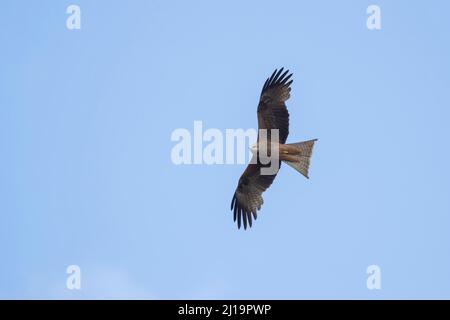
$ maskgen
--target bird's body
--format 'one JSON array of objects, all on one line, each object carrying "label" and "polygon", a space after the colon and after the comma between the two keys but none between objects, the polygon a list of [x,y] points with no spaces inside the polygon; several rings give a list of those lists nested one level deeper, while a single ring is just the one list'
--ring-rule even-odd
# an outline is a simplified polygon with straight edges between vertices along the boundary
[{"label": "bird's body", "polygon": [[[257,143],[251,147],[253,158],[241,176],[231,203],[231,209],[234,213],[234,218],[240,229],[241,219],[245,229],[252,226],[252,218],[257,219],[257,213],[263,203],[262,193],[271,185],[276,176],[282,161],[294,168],[308,178],[309,162],[316,139],[292,144],[285,144],[289,133],[289,114],[284,102],[290,98],[290,86],[293,80],[289,80],[293,74],[288,75],[288,70],[283,73],[283,68],[274,71],[271,77],[267,79],[263,87],[257,110],[259,134]],[[276,164],[276,169],[272,171],[267,170]]]}]

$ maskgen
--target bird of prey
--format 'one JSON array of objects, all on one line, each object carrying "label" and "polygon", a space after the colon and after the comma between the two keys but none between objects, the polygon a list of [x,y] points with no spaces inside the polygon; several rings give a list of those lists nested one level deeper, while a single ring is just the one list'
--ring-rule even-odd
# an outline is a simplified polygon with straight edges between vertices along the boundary
[{"label": "bird of prey", "polygon": [[[297,143],[285,144],[289,133],[289,114],[285,104],[290,96],[292,80],[288,69],[284,73],[283,68],[275,71],[264,83],[257,108],[258,128],[258,136],[257,143],[250,148],[253,154],[251,161],[241,176],[231,202],[231,209],[234,215],[234,219],[240,229],[242,222],[245,229],[252,226],[252,217],[256,220],[258,211],[263,203],[262,193],[271,185],[275,178],[282,162],[288,164],[307,178],[311,155],[316,139]],[[271,174],[263,174],[262,169],[270,166],[271,162],[262,161],[262,146],[266,146],[263,154],[272,156],[270,161],[278,162],[276,171]],[[271,129],[278,129],[278,139],[272,138]],[[279,151],[272,154],[271,150]],[[266,134],[261,134],[264,130]]]}]

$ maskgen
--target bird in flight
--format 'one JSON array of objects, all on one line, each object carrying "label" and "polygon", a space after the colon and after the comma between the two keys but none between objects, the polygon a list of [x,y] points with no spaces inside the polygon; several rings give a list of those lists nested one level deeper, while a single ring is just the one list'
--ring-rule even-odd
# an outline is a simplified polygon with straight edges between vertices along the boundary
[{"label": "bird in flight", "polygon": [[[284,162],[308,178],[308,171],[313,148],[316,139],[297,143],[285,144],[289,133],[289,114],[285,102],[289,99],[290,95],[292,80],[288,69],[284,73],[283,68],[274,71],[264,84],[257,109],[258,127],[258,136],[257,143],[250,148],[253,155],[249,164],[241,176],[231,202],[231,208],[235,221],[240,229],[242,223],[245,229],[252,226],[252,218],[256,220],[258,211],[263,203],[262,193],[272,184],[278,172],[281,162]],[[263,171],[275,163],[277,165],[276,170],[266,175]],[[268,156],[271,161],[266,161]]]}]

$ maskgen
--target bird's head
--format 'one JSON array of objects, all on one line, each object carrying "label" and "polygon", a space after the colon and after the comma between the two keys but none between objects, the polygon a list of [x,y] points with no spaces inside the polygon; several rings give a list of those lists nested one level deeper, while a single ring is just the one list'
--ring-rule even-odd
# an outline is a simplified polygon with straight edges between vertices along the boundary
[{"label": "bird's head", "polygon": [[252,145],[251,145],[249,149],[250,149],[253,154],[256,154],[257,152],[257,145],[256,143]]}]

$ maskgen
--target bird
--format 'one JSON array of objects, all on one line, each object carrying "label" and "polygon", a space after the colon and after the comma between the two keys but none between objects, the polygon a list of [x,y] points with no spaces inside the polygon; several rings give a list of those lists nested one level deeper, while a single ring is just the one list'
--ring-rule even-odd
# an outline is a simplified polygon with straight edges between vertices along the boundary
[{"label": "bird", "polygon": [[[301,142],[286,144],[289,133],[289,114],[285,102],[290,98],[290,94],[293,74],[282,68],[275,70],[269,78],[264,83],[257,108],[258,132],[257,143],[251,146],[252,157],[247,167],[240,177],[231,202],[231,209],[234,221],[240,230],[242,223],[245,229],[252,227],[252,219],[257,220],[257,214],[264,202],[262,195],[272,184],[280,168],[282,162],[284,162],[309,179],[309,166],[314,144],[319,139],[314,139]],[[276,170],[268,174],[263,174],[262,170],[267,169],[273,164],[277,165]],[[264,160],[263,154],[270,157],[270,161]],[[278,141],[273,135],[274,131],[278,133]]]}]

